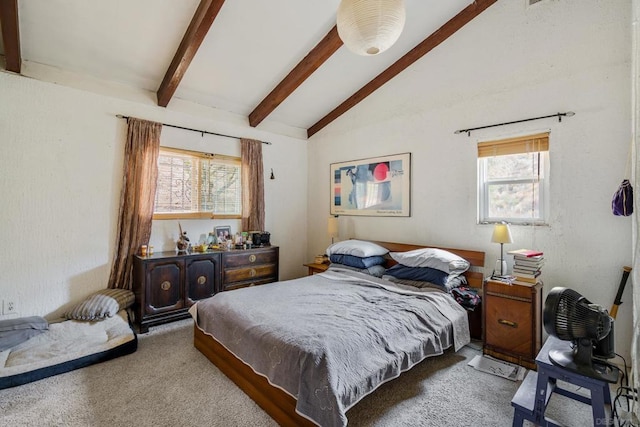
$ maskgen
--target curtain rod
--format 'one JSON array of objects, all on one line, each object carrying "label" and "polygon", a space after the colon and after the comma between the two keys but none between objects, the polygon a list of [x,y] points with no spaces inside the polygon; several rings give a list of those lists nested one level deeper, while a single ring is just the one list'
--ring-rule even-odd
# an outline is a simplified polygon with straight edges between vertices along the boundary
[{"label": "curtain rod", "polygon": [[570,111],[563,113],[558,113],[550,115],[531,118],[502,123],[484,126],[466,129],[463,129],[455,131],[454,134],[467,133],[468,136],[470,136],[471,132],[477,130],[506,125],[536,120],[554,117],[557,117],[559,122],[561,122],[563,116],[567,117],[571,117],[575,115],[575,113]]},{"label": "curtain rod", "polygon": [[[206,131],[190,128],[174,125],[164,123],[160,123],[164,126],[190,131],[197,132],[202,134],[206,134],[219,136],[224,137],[237,139],[241,139],[241,137],[233,136],[214,132]],[[128,120],[131,117],[118,114],[116,117],[122,119]],[[272,145],[272,143],[267,141],[261,141],[263,144]]]}]

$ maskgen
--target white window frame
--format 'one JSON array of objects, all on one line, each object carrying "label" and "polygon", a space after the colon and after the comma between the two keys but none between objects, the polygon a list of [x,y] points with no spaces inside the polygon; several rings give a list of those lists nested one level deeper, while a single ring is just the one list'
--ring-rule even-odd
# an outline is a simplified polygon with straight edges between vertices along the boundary
[{"label": "white window frame", "polygon": [[[242,214],[242,193],[243,189],[241,159],[237,157],[207,153],[160,146],[160,155],[170,156],[174,154],[178,157],[190,157],[195,163],[192,171],[197,182],[192,187],[192,191],[196,191],[196,195],[191,197],[196,199],[197,207],[195,211],[161,212],[155,212],[155,200],[153,219],[240,219]],[[238,167],[238,178],[240,181],[240,194],[236,196],[239,198],[238,212],[230,213],[222,213],[206,211],[202,208],[200,194],[200,170],[202,162],[208,162],[212,160],[218,160],[222,163],[229,163]]]},{"label": "white window frame", "polygon": [[[513,224],[524,225],[548,225],[550,212],[550,195],[549,174],[550,170],[549,151],[534,151],[530,153],[533,156],[539,156],[538,162],[538,174],[531,177],[515,179],[502,179],[488,180],[488,168],[487,164],[490,157],[478,157],[478,216],[477,220],[479,224],[488,224],[497,223],[503,221]],[[489,216],[489,189],[491,185],[518,184],[534,184],[538,182],[538,216],[532,216],[528,218],[505,217],[493,217]],[[515,154],[511,154],[500,154],[505,156]]]}]

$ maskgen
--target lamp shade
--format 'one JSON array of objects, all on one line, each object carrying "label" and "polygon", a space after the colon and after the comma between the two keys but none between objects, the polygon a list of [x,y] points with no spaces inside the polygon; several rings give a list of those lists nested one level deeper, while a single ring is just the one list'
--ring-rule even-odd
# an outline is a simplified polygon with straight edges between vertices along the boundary
[{"label": "lamp shade", "polygon": [[505,221],[500,223],[496,223],[494,227],[491,241],[495,243],[502,243],[500,244],[508,243],[513,243],[512,237],[509,226]]},{"label": "lamp shade", "polygon": [[331,216],[328,220],[328,225],[327,229],[329,236],[333,238],[338,237],[339,232],[338,231],[338,217]]},{"label": "lamp shade", "polygon": [[337,13],[337,28],[339,36],[347,48],[357,54],[365,56],[375,55],[388,49],[397,41],[403,29],[406,17],[404,4],[404,0],[341,0]]}]

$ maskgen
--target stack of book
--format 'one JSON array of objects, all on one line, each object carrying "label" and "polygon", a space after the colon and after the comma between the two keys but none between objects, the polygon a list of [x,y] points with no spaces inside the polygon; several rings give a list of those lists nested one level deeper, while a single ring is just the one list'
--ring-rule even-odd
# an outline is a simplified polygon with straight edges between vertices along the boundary
[{"label": "stack of book", "polygon": [[544,263],[544,254],[540,251],[525,249],[519,249],[517,250],[509,251],[508,254],[513,255],[514,259],[513,275],[516,281],[524,282],[534,284],[540,280],[539,276],[541,275],[541,268]]}]

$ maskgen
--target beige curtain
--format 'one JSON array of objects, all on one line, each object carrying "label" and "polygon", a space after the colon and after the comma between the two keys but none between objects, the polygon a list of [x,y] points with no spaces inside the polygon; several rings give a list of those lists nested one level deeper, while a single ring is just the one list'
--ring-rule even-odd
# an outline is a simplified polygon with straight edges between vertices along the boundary
[{"label": "beige curtain", "polygon": [[110,276],[108,284],[108,288],[132,289],[132,257],[141,245],[147,244],[150,237],[158,171],[157,162],[162,124],[133,118],[129,118],[124,160],[123,185],[121,192],[116,247]]},{"label": "beige curtain", "polygon": [[264,179],[262,155],[262,141],[247,139],[241,139],[241,159],[243,190],[242,219],[242,231],[264,231]]}]

